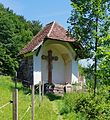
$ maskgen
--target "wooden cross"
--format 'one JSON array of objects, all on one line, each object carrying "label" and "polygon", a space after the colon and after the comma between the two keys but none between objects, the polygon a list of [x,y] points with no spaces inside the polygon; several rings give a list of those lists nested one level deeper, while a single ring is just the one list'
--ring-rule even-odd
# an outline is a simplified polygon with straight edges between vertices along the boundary
[{"label": "wooden cross", "polygon": [[58,57],[56,56],[52,56],[52,51],[50,49],[48,52],[48,56],[42,55],[41,58],[47,60],[48,62],[48,83],[52,83],[52,62],[53,60],[57,61],[58,59]]}]

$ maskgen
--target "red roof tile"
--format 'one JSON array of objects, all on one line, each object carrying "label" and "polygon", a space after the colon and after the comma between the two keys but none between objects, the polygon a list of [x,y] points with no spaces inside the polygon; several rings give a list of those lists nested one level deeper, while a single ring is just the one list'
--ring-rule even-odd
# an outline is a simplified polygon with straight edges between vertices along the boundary
[{"label": "red roof tile", "polygon": [[21,50],[19,54],[23,54],[33,51],[35,47],[39,45],[40,43],[44,41],[45,38],[50,38],[52,41],[53,39],[57,40],[70,42],[74,42],[76,40],[72,38],[71,39],[68,35],[67,37],[67,31],[61,26],[55,22],[52,22],[48,24],[33,38],[22,50]]}]

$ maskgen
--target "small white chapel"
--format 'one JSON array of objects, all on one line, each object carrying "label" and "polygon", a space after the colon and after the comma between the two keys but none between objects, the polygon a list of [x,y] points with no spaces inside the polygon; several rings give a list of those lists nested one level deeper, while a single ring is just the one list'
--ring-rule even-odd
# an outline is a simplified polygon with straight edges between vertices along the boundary
[{"label": "small white chapel", "polygon": [[34,84],[35,85],[39,83],[39,81],[43,81],[45,83],[62,84],[69,83],[71,84],[78,83],[78,59],[82,58],[81,57],[81,53],[79,52],[77,52],[77,50],[80,51],[83,49],[81,45],[79,44],[77,44],[77,40],[73,38],[69,37],[67,30],[66,30],[56,22],[51,22],[44,27],[19,53],[23,58],[22,62],[20,66],[20,71],[19,73],[22,80],[25,80],[29,82],[30,84]]}]

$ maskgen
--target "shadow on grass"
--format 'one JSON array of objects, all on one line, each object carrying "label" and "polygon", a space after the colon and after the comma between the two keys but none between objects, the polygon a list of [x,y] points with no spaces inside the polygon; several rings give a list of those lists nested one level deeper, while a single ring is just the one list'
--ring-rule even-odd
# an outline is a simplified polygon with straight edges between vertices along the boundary
[{"label": "shadow on grass", "polygon": [[58,100],[61,100],[62,98],[62,96],[59,96],[52,93],[49,93],[45,95],[49,98],[50,101]]},{"label": "shadow on grass", "polygon": [[[18,91],[23,91],[23,93],[27,95],[27,94],[31,94],[32,92],[30,88],[22,86],[17,86]],[[10,88],[12,91],[16,88],[14,86],[10,86]]]}]

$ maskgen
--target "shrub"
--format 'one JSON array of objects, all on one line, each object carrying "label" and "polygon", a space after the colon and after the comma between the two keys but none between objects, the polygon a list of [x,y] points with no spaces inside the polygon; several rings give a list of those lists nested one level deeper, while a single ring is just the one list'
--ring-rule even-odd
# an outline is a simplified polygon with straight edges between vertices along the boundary
[{"label": "shrub", "polygon": [[82,95],[83,97],[83,93],[79,93],[73,92],[75,93],[69,93],[64,95],[64,97],[62,107],[60,111],[61,114],[69,113],[73,111],[74,111],[75,108],[74,108],[77,101]]},{"label": "shrub", "polygon": [[104,88],[99,90],[97,95],[96,97],[92,97],[94,96],[87,93],[74,93],[66,94],[64,97],[62,108],[60,112],[61,114],[65,114],[69,115],[70,113],[73,114],[77,114],[75,115],[79,114],[81,114],[79,115],[83,117],[83,116],[86,117],[86,120],[110,120],[110,87],[104,87]]}]

